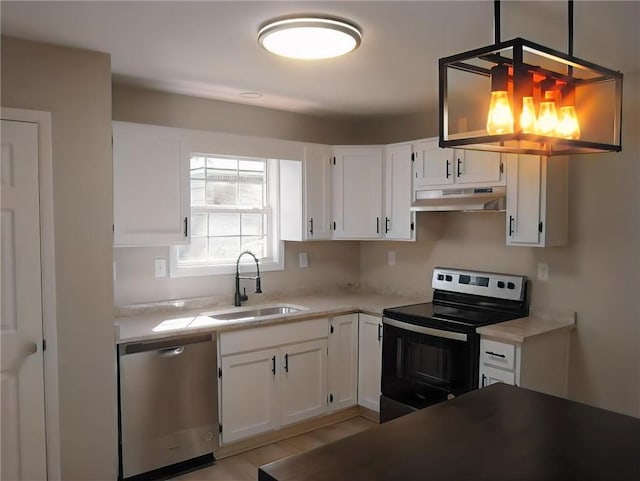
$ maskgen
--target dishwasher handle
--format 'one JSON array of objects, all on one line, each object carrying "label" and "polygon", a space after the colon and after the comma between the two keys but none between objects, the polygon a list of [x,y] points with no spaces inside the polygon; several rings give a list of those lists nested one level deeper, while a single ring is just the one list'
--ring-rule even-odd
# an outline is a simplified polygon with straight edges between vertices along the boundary
[{"label": "dishwasher handle", "polygon": [[210,333],[205,335],[201,335],[182,338],[177,338],[165,340],[135,342],[127,344],[123,344],[119,346],[119,352],[121,356],[142,352],[153,351],[159,351],[160,357],[170,357],[178,355],[184,352],[184,347],[190,344],[205,342],[210,342],[214,339]]},{"label": "dishwasher handle", "polygon": [[167,358],[168,357],[178,356],[184,352],[184,346],[179,346],[172,348],[164,349],[157,351],[159,357]]}]

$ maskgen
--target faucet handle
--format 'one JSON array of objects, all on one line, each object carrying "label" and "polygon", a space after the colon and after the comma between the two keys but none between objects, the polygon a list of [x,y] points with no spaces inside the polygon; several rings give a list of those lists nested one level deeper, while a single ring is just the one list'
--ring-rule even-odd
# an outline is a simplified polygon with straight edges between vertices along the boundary
[{"label": "faucet handle", "polygon": [[256,279],[256,288],[255,293],[259,293],[258,294],[262,293],[261,286],[261,280],[259,276],[257,276]]}]

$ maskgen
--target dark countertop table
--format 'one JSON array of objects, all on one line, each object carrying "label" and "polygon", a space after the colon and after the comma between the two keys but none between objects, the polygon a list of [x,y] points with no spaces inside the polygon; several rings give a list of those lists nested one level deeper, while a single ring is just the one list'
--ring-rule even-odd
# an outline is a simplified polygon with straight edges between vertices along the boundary
[{"label": "dark countertop table", "polygon": [[505,384],[494,384],[422,410],[322,447],[263,466],[259,470],[259,481],[348,481],[477,480],[497,481],[504,480],[640,480],[640,418],[635,418]]}]

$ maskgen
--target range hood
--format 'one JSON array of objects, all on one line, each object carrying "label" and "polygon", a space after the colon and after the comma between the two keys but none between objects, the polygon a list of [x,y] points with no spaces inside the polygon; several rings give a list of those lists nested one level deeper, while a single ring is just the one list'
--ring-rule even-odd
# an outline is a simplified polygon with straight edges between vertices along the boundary
[{"label": "range hood", "polygon": [[506,187],[502,186],[495,187],[469,188],[449,188],[438,190],[416,190],[416,199],[411,206],[410,211],[504,211],[506,204],[505,200],[506,194]]}]

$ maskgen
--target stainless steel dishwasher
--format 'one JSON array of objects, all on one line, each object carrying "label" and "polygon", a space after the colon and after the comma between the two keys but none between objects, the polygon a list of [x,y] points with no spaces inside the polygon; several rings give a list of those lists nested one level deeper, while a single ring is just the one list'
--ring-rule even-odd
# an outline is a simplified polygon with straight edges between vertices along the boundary
[{"label": "stainless steel dishwasher", "polygon": [[215,335],[209,334],[166,340],[127,343],[119,346],[120,479],[151,479],[209,464],[214,461],[213,452],[218,445],[217,392],[217,361]]}]

